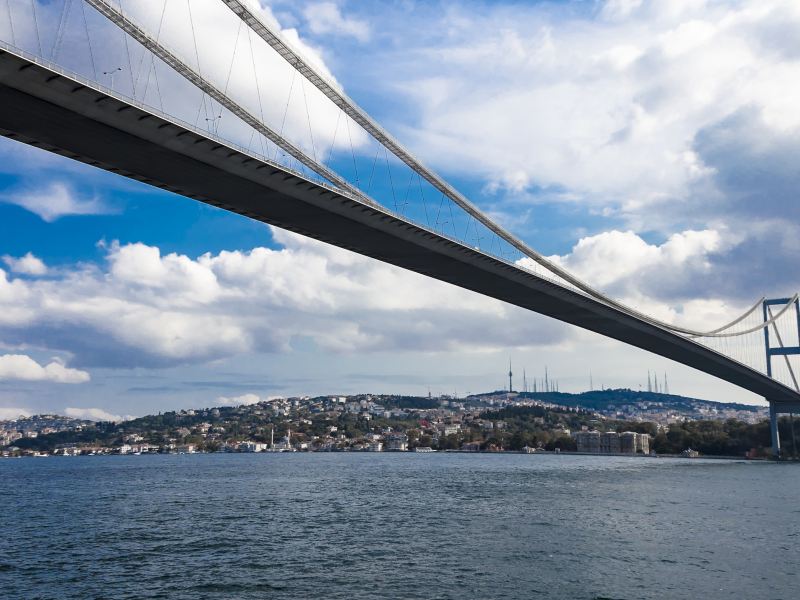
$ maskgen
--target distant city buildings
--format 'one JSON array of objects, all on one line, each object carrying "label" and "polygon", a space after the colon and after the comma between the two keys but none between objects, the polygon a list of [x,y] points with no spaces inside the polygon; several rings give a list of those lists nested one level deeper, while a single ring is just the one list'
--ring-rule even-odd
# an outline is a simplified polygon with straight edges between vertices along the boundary
[{"label": "distant city buildings", "polygon": [[39,436],[66,431],[80,431],[86,428],[91,428],[95,426],[95,422],[57,415],[45,414],[44,415],[22,416],[16,419],[7,421],[0,421],[0,447],[9,445],[17,440],[26,438],[33,439]]},{"label": "distant city buildings", "polygon": [[[550,392],[532,392],[527,375],[523,369],[522,392],[499,391],[457,398],[453,396],[427,397],[364,394],[343,396],[276,398],[250,405],[174,411],[120,423],[97,423],[49,414],[0,422],[0,456],[131,454],[218,452],[248,453],[322,451],[404,452],[409,451],[576,451],[597,454],[649,454],[651,437],[631,431],[617,432],[622,421],[647,421],[655,424],[652,430],[667,433],[671,426],[693,420],[734,419],[751,422],[765,418],[761,408],[715,403],[695,399],[629,390],[605,390],[578,395],[557,392],[547,372],[542,386]],[[53,439],[50,434],[73,431],[76,435]],[[659,448],[663,448],[663,436],[659,435]],[[77,434],[91,429],[91,436]]]}]

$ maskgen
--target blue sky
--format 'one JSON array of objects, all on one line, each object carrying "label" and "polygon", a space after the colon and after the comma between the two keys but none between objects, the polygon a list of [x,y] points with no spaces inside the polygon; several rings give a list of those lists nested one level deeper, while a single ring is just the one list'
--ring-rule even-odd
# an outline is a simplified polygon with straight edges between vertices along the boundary
[{"label": "blue sky", "polygon": [[[287,37],[417,155],[527,242],[599,287],[656,316],[693,326],[712,327],[746,308],[761,295],[778,296],[798,290],[798,209],[800,106],[800,11],[795,2],[498,2],[302,2],[274,0],[261,5],[263,18],[279,25]],[[0,417],[44,411],[119,416],[277,395],[357,392],[466,393],[502,387],[509,354],[519,375],[542,376],[545,364],[567,392],[587,389],[591,370],[595,385],[636,387],[646,382],[647,370],[669,374],[671,391],[713,399],[758,402],[759,398],[687,368],[509,306],[267,227],[240,217],[6,140],[0,143]],[[284,71],[257,47],[263,97],[292,99],[282,116],[289,136],[321,153],[347,177],[365,177],[372,160],[368,142],[352,130],[347,141],[336,115],[308,90],[313,125]],[[177,80],[162,72],[158,97],[136,54],[126,62],[118,32],[87,8],[97,71],[119,67],[115,88],[202,124],[204,106]],[[192,2],[195,30],[207,38],[197,54],[210,77],[230,82],[232,93],[255,103],[245,44],[219,2]],[[79,12],[74,12],[57,59],[74,70],[91,73]],[[166,14],[165,42],[189,60],[194,51],[185,23],[184,4],[173,2]],[[28,2],[11,0],[15,42],[36,51]],[[49,48],[63,2],[37,2],[40,35]],[[122,2],[147,27],[157,27],[162,4]],[[219,133],[245,146],[254,142],[223,116]],[[392,188],[377,176],[371,193],[391,206]],[[0,17],[0,38],[11,42],[7,17]],[[406,185],[396,172],[395,204]]]}]

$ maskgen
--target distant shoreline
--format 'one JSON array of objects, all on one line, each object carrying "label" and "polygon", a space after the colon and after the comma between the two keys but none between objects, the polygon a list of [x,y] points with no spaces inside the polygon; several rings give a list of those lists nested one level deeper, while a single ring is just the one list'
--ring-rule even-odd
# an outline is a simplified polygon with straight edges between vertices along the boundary
[{"label": "distant shoreline", "polygon": [[672,459],[695,460],[709,459],[731,461],[764,462],[777,462],[772,459],[765,457],[753,458],[741,456],[721,455],[704,455],[692,457],[674,454],[645,455],[641,454],[629,454],[593,453],[570,451],[546,451],[528,452],[512,450],[504,451],[472,451],[453,449],[428,452],[400,451],[383,451],[379,453],[374,452],[345,450],[317,451],[282,452],[196,452],[186,453],[170,452],[164,453],[152,452],[137,454],[100,453],[96,454],[74,455],[49,454],[0,457],[4,459],[61,458],[82,458],[115,457],[210,455],[248,455],[261,454],[268,455],[277,454],[302,455],[315,454],[409,454],[418,455],[439,454],[492,455],[536,455],[559,456],[582,456],[611,458],[654,459],[667,458]]}]

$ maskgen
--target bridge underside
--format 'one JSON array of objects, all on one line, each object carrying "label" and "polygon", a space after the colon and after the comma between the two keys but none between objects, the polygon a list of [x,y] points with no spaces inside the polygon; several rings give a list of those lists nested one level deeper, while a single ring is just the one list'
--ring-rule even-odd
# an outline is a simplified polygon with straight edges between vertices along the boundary
[{"label": "bridge underside", "polygon": [[800,404],[800,396],[787,387],[739,363],[698,344],[533,275],[469,247],[412,224],[378,208],[370,207],[189,129],[8,52],[0,52],[0,134],[55,153],[368,256],[570,323],[674,360],[720,378],[769,399],[783,413],[782,405]]}]

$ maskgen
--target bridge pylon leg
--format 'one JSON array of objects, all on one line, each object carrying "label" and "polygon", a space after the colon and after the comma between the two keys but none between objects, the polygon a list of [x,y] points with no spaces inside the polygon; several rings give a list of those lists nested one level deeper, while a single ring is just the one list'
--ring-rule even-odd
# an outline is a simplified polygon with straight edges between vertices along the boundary
[{"label": "bridge pylon leg", "polygon": [[781,455],[780,441],[778,425],[778,414],[777,409],[774,403],[771,401],[769,405],[770,419],[771,445],[773,458],[779,459]]}]

